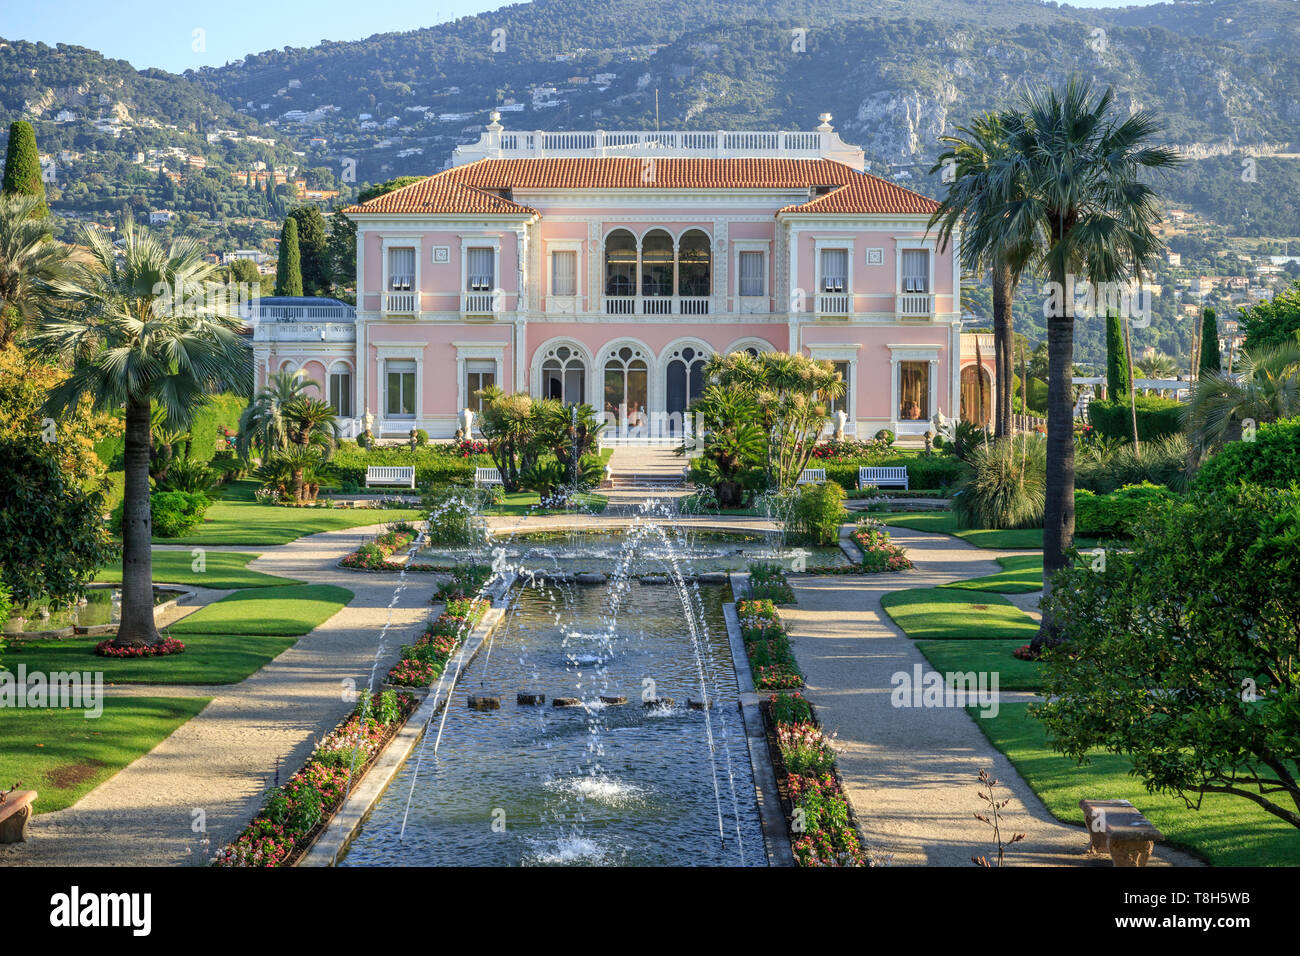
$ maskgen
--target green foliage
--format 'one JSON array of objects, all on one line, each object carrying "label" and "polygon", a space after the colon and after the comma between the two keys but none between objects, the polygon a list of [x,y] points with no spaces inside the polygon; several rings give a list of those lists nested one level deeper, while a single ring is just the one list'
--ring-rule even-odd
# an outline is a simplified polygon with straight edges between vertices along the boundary
[{"label": "green foliage", "polygon": [[451,486],[427,491],[422,498],[421,509],[428,517],[428,539],[430,543],[466,546],[481,543],[485,538],[485,525],[479,516],[483,508],[490,503],[490,494],[484,490]]},{"label": "green foliage", "polygon": [[400,446],[385,446],[366,449],[349,443],[341,446],[331,461],[332,470],[340,482],[350,482],[357,487],[364,486],[366,467],[371,466],[414,466],[417,486],[441,486],[449,484],[469,485],[473,483],[474,468],[493,464],[484,455],[464,458],[448,453],[442,445],[428,446],[413,450]]},{"label": "green foliage", "polygon": [[1199,369],[1201,373],[1217,373],[1221,371],[1221,360],[1218,331],[1215,311],[1208,307],[1203,310]]},{"label": "green foliage", "polygon": [[1097,495],[1084,489],[1075,489],[1075,530],[1077,534],[1098,537],[1133,537],[1142,523],[1155,515],[1164,504],[1178,500],[1176,495],[1167,488],[1147,482],[1139,484],[1126,485],[1109,494]]},{"label": "green foliage", "polygon": [[1300,483],[1300,417],[1259,425],[1253,441],[1232,441],[1202,465],[1192,480],[1193,490],[1214,492],[1225,491],[1242,482],[1272,488],[1285,488],[1294,483]]},{"label": "green foliage", "polygon": [[[710,383],[690,409],[691,416],[698,416],[705,430],[701,454],[691,461],[690,476],[692,482],[710,490],[717,508],[741,508],[749,504],[755,491],[764,485],[763,465],[768,442],[759,422],[760,409],[750,394],[739,388]],[[684,445],[677,453],[685,455],[688,451]]]},{"label": "green foliage", "polygon": [[1242,313],[1239,326],[1245,337],[1242,344],[1243,351],[1252,351],[1268,348],[1277,348],[1287,344],[1294,344],[1300,332],[1300,281],[1269,299],[1261,301]]},{"label": "green foliage", "polygon": [[[1135,397],[1139,441],[1146,442],[1181,432],[1183,404],[1173,399],[1139,395]],[[1101,437],[1118,440],[1131,440],[1133,429],[1132,421],[1133,411],[1128,398],[1117,400],[1094,400],[1088,404],[1089,422]]]},{"label": "green foliage", "polygon": [[296,221],[301,287],[301,294],[312,296],[329,295],[332,285],[332,275],[327,244],[325,221],[319,208],[313,204],[295,208],[289,215],[288,220]]},{"label": "green foliage", "polygon": [[766,562],[760,562],[749,565],[750,596],[757,600],[769,600],[776,604],[791,604],[795,602],[795,595],[788,581],[785,569],[778,565]]},{"label": "green foliage", "polygon": [[304,292],[297,220],[291,217],[285,220],[281,230],[275,287],[275,296],[302,296]]},{"label": "green foliage", "polygon": [[1194,807],[1202,793],[1226,793],[1252,800],[1292,826],[1300,827],[1300,792],[1293,759],[1300,750],[1300,671],[1293,666],[1297,621],[1295,596],[1300,585],[1300,489],[1279,490],[1243,486],[1196,495],[1161,512],[1134,542],[1132,553],[1110,552],[1104,568],[1069,566],[1058,573],[1045,610],[1059,623],[1063,644],[1045,651],[1044,703],[1033,707],[1057,750],[1083,763],[1094,748],[1127,756],[1149,790],[1177,795]]},{"label": "green foliage", "polygon": [[153,536],[163,538],[174,538],[191,532],[202,524],[204,515],[211,502],[207,496],[201,493],[190,493],[183,491],[162,491],[153,493],[150,498]]},{"label": "green foliage", "polygon": [[211,462],[218,452],[227,448],[222,429],[227,429],[232,435],[237,431],[240,417],[247,404],[247,398],[229,392],[210,396],[194,411],[189,428],[189,438],[186,457],[199,462]]},{"label": "green foliage", "polygon": [[1184,419],[1189,440],[1198,457],[1214,452],[1226,442],[1240,438],[1248,421],[1257,424],[1293,417],[1300,413],[1300,339],[1275,346],[1263,345],[1243,354],[1234,374],[1205,373],[1198,380],[1185,410]]},{"label": "green foliage", "polygon": [[1130,370],[1121,316],[1117,312],[1108,312],[1105,319],[1106,329],[1106,363],[1107,395],[1110,400],[1117,401],[1122,398],[1127,399],[1130,387]]},{"label": "green foliage", "polygon": [[9,590],[15,604],[24,605],[37,599],[49,599],[52,603],[66,604],[80,597],[99,567],[113,558],[115,551],[104,529],[102,492],[85,489],[65,474],[54,457],[43,453],[39,444],[0,436],[0,531],[0,580]]},{"label": "green foliage", "polygon": [[840,524],[846,519],[843,503],[846,494],[839,484],[829,481],[798,486],[792,493],[792,499],[785,521],[786,531],[808,544],[819,546],[828,546],[836,544]]},{"label": "green foliage", "polygon": [[976,446],[969,459],[972,471],[959,484],[953,498],[953,509],[958,527],[972,529],[1006,529],[1033,528],[1042,526],[1045,494],[1046,442],[1037,436],[1024,435]]},{"label": "green foliage", "polygon": [[42,201],[33,211],[34,218],[43,218],[50,213],[45,201],[45,189],[41,174],[40,162],[34,130],[29,121],[14,121],[10,126],[4,170],[2,191],[4,195],[19,195],[37,197]]},{"label": "green foliage", "polygon": [[1187,488],[1189,447],[1186,437],[1177,433],[1133,446],[1132,442],[1094,441],[1083,448],[1076,454],[1076,486],[1098,494],[1107,494],[1122,486],[1147,482],[1168,487],[1179,493]]},{"label": "green foliage", "polygon": [[173,461],[167,471],[166,477],[156,483],[156,487],[161,491],[177,491],[193,493],[208,493],[215,484],[218,476],[211,468],[199,461],[188,458],[180,458]]}]

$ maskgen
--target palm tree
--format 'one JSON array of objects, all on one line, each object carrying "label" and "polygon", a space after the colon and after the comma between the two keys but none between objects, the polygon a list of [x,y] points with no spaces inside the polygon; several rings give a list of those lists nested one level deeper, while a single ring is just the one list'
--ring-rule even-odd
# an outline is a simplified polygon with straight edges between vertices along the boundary
[{"label": "palm tree", "polygon": [[[1052,575],[1065,566],[1074,531],[1073,357],[1074,303],[1070,294],[1075,276],[1096,284],[1130,280],[1152,261],[1162,246],[1154,228],[1160,217],[1156,194],[1143,180],[1143,171],[1175,167],[1180,161],[1173,149],[1151,143],[1163,128],[1149,111],[1119,114],[1112,88],[1098,94],[1090,81],[1072,76],[1062,87],[1025,95],[1023,111],[1005,114],[1010,150],[995,161],[987,179],[1003,203],[991,212],[1012,236],[1043,235],[1045,244],[1038,261],[1049,277],[1048,342],[1048,432],[1044,533],[1044,592],[1049,596]],[[1055,625],[1046,614],[1035,645],[1055,636]]]},{"label": "palm tree", "polygon": [[49,217],[33,217],[34,210],[44,202],[41,197],[15,194],[0,196],[0,348],[18,339],[53,308],[52,283],[66,276],[71,261],[69,247],[51,239]]},{"label": "palm tree", "polygon": [[300,371],[292,372],[280,371],[272,373],[241,416],[237,428],[236,449],[243,458],[249,458],[256,449],[265,457],[292,444],[290,435],[293,427],[288,411],[297,403],[307,397],[307,392],[313,383]]},{"label": "palm tree", "polygon": [[[1177,364],[1174,359],[1164,353],[1157,352],[1137,360],[1135,366],[1144,378],[1151,379],[1168,379],[1174,377],[1177,373]],[[1150,389],[1144,389],[1144,394],[1148,393]]]},{"label": "palm tree", "polygon": [[[125,408],[125,482],[121,619],[116,644],[140,646],[161,641],[153,618],[149,465],[153,404],[159,404],[172,428],[188,427],[194,412],[208,396],[228,391],[249,395],[252,383],[251,351],[239,332],[242,324],[221,297],[195,296],[215,274],[215,268],[203,261],[201,247],[193,240],[181,238],[166,248],[128,217],[123,226],[120,250],[97,232],[86,230],[82,236],[90,255],[52,285],[65,306],[60,313],[47,316],[32,341],[62,359],[70,367],[70,377],[52,390],[46,407],[57,414],[89,394],[97,411]],[[181,290],[181,301],[172,301],[171,290]]]},{"label": "palm tree", "polygon": [[[1005,220],[1005,196],[992,188],[991,177],[1009,150],[1006,115],[988,112],[977,116],[968,127],[958,127],[957,135],[941,138],[948,147],[931,171],[953,170],[948,194],[930,219],[929,228],[938,224],[939,246],[941,252],[960,232],[959,253],[963,268],[972,273],[982,273],[985,268],[991,269],[996,381],[994,437],[1007,437],[1012,431],[1012,401],[1013,303],[1015,291],[1041,240],[1035,228],[1026,233],[1013,233]],[[1012,181],[998,184],[1015,196],[1023,193],[1023,184]]]},{"label": "palm tree", "polygon": [[1193,456],[1198,460],[1218,449],[1228,441],[1240,439],[1245,420],[1263,423],[1300,415],[1300,335],[1295,343],[1272,347],[1262,346],[1243,353],[1236,373],[1203,372],[1194,386],[1190,400],[1183,410],[1183,419]]}]

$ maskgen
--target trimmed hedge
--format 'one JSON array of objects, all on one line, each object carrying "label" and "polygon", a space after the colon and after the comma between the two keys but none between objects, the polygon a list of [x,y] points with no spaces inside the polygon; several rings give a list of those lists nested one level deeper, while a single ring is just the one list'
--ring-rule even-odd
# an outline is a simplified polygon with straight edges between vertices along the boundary
[{"label": "trimmed hedge", "polygon": [[212,396],[195,411],[190,429],[191,441],[189,458],[208,464],[219,449],[217,442],[223,426],[233,433],[237,431],[240,416],[248,403],[246,399],[231,393]]},{"label": "trimmed hedge", "polygon": [[1253,442],[1242,441],[1230,442],[1199,469],[1192,482],[1193,491],[1220,491],[1243,482],[1275,488],[1286,488],[1293,482],[1300,482],[1300,417],[1270,423],[1260,424]]},{"label": "trimmed hedge", "polygon": [[859,466],[903,466],[907,467],[910,489],[941,489],[955,484],[969,471],[969,466],[960,460],[946,455],[920,456],[908,456],[899,455],[887,458],[817,463],[825,466],[827,479],[835,482],[846,490],[857,489]]},{"label": "trimmed hedge", "polygon": [[1078,535],[1090,537],[1133,537],[1136,525],[1149,516],[1164,503],[1177,500],[1178,496],[1164,486],[1144,482],[1140,484],[1127,485],[1109,494],[1097,495],[1084,489],[1075,489],[1075,530]]},{"label": "trimmed hedge", "polygon": [[464,458],[440,450],[439,446],[417,448],[386,446],[366,450],[348,442],[337,451],[330,462],[340,483],[349,483],[364,486],[367,466],[415,466],[416,485],[461,484],[472,484],[476,467],[487,467],[493,464],[489,456],[471,456]]},{"label": "trimmed hedge", "polygon": [[[1149,396],[1137,396],[1136,403],[1138,434],[1140,441],[1150,441],[1181,432],[1182,428],[1181,420],[1182,404],[1175,400]],[[1100,436],[1122,441],[1132,439],[1132,413],[1128,399],[1120,400],[1093,400],[1088,406],[1089,422]]]}]

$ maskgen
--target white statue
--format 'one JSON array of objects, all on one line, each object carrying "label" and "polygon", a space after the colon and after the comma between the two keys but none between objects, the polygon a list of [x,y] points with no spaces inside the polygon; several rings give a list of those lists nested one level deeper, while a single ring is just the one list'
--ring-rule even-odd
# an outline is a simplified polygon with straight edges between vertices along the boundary
[{"label": "white statue", "polygon": [[363,416],[364,431],[371,432],[375,417],[367,407]]},{"label": "white statue", "polygon": [[842,441],[845,437],[845,429],[848,417],[845,409],[838,409],[835,414],[835,425],[834,436],[836,441]]},{"label": "white statue", "polygon": [[472,437],[472,431],[474,419],[474,413],[470,408],[466,407],[461,414],[458,422],[463,432],[464,437],[468,440]]}]

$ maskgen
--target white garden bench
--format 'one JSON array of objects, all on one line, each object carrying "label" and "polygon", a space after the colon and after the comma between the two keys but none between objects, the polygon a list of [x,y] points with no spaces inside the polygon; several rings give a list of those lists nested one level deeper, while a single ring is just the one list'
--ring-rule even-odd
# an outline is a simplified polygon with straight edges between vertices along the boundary
[{"label": "white garden bench", "polygon": [[905,466],[875,466],[875,467],[859,467],[858,486],[860,490],[869,486],[882,487],[887,485],[897,487],[901,486],[905,490],[909,490],[907,470]]},{"label": "white garden bench", "polygon": [[495,486],[505,486],[497,467],[477,467],[475,470],[475,476],[474,483],[476,488],[480,487]]},{"label": "white garden bench", "polygon": [[373,485],[398,485],[405,486],[411,489],[415,489],[415,468],[411,466],[369,466],[366,471],[365,483],[367,488]]},{"label": "white garden bench", "polygon": [[796,483],[796,486],[807,484],[822,483],[826,482],[826,472],[824,468],[806,468],[801,473]]}]

